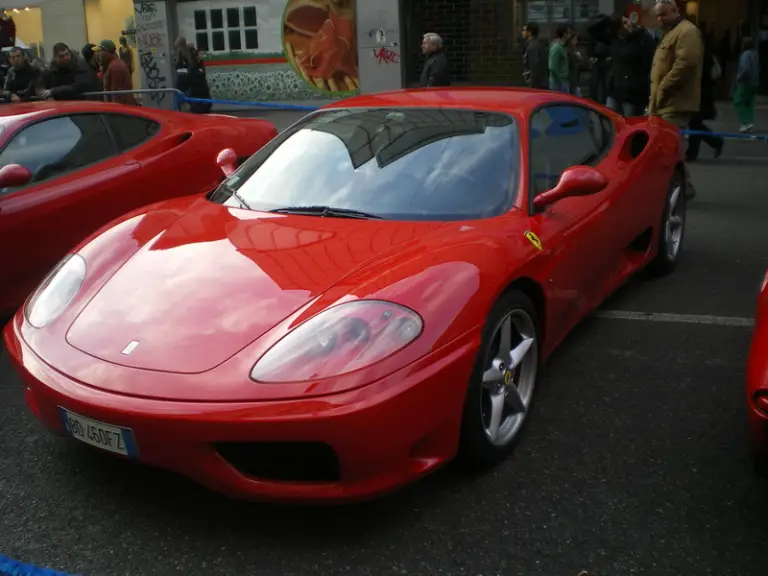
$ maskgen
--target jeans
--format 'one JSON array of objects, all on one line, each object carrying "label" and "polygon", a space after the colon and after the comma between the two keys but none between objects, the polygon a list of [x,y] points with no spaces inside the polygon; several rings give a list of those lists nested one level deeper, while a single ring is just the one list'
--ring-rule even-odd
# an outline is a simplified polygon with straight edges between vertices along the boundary
[{"label": "jeans", "polygon": [[604,70],[599,67],[599,63],[593,67],[590,79],[589,95],[592,100],[601,104],[606,104],[607,80],[607,75]]},{"label": "jeans", "polygon": [[606,107],[617,113],[622,114],[626,117],[643,116],[644,110],[643,108],[630,102],[620,101],[616,98],[609,96],[606,101]]},{"label": "jeans", "polygon": [[733,98],[733,104],[740,122],[742,126],[749,125],[754,123],[756,97],[757,91],[756,87],[738,84]]},{"label": "jeans", "polygon": [[[723,138],[715,136],[703,135],[689,135],[688,148],[686,154],[687,160],[695,160],[698,156],[701,143],[703,141],[714,150],[721,151],[724,144]],[[703,119],[698,116],[694,116],[689,125],[689,129],[693,131],[712,132],[710,128],[704,124]]]},{"label": "jeans", "polygon": [[550,90],[562,92],[566,93],[570,93],[570,87],[568,81],[560,81],[553,79],[555,78],[550,78],[549,82],[549,86]]}]

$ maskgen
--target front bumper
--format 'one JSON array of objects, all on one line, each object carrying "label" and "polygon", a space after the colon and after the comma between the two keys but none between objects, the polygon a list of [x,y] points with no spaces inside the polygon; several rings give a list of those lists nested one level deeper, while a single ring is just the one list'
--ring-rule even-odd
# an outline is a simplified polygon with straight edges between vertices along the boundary
[{"label": "front bumper", "polygon": [[[136,458],[144,463],[178,472],[213,490],[235,498],[295,502],[343,502],[369,499],[406,485],[454,458],[457,451],[464,397],[479,343],[479,331],[467,334],[411,366],[360,389],[325,397],[265,402],[181,402],[142,398],[99,390],[68,377],[43,361],[21,337],[17,318],[6,326],[3,336],[11,359],[23,382],[28,405],[39,421],[58,434],[67,435],[60,408],[97,421],[131,430],[137,453]],[[281,446],[293,462],[281,468],[277,461]],[[137,371],[137,378],[163,378],[163,374]],[[296,477],[303,467],[309,480]],[[270,477],[254,476],[262,472]]]}]

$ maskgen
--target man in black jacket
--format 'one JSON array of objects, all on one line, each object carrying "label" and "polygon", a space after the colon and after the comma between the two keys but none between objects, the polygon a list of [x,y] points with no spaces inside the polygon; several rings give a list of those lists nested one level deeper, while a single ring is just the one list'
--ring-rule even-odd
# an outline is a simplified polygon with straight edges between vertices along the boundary
[{"label": "man in black jacket", "polygon": [[451,77],[447,59],[443,50],[443,42],[440,36],[435,33],[428,33],[423,36],[422,45],[422,51],[426,58],[421,75],[421,86],[428,87],[451,86]]},{"label": "man in black jacket", "polygon": [[6,76],[0,97],[0,101],[5,102],[19,102],[28,100],[35,95],[35,91],[39,75],[39,70],[27,61],[26,55],[21,48],[17,47],[10,50],[9,58],[11,66]]},{"label": "man in black jacket", "polygon": [[102,96],[87,97],[82,94],[89,92],[97,92],[101,90],[100,82],[95,71],[83,58],[72,53],[68,46],[63,43],[58,43],[53,46],[53,59],[49,68],[44,75],[44,89],[40,94],[40,99],[67,100],[73,100],[90,99],[101,100]]},{"label": "man in black jacket", "polygon": [[588,33],[595,41],[611,46],[611,80],[608,90],[607,107],[626,116],[639,116],[643,114],[649,100],[650,92],[650,72],[656,46],[655,38],[643,27],[634,25],[628,18],[615,14],[616,15],[599,17],[588,28]]},{"label": "man in black jacket", "polygon": [[529,22],[523,29],[523,37],[526,43],[523,55],[523,74],[528,86],[537,89],[548,89],[549,85],[548,52],[548,47],[546,43],[539,38],[540,28],[536,22]]}]

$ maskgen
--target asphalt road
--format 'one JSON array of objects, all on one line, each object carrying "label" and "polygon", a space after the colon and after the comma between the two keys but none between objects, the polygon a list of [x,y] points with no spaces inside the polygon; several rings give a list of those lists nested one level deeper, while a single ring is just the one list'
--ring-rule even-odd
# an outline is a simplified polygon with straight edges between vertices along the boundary
[{"label": "asphalt road", "polygon": [[[450,468],[382,501],[354,507],[310,509],[241,504],[218,497],[174,475],[130,464],[47,434],[26,411],[19,384],[4,358],[0,364],[0,552],[20,560],[89,576],[200,575],[300,576],[481,575],[572,576],[585,569],[592,576],[706,576],[764,576],[768,571],[768,484],[754,479],[747,454],[743,382],[750,328],[734,326],[594,317],[581,324],[545,367],[531,419],[522,443],[509,461],[488,474],[470,478]],[[691,204],[684,260],[673,277],[634,281],[607,303],[603,309],[751,318],[759,282],[768,264],[768,161],[766,144],[730,144],[721,160],[703,160],[691,168],[700,196]]]}]

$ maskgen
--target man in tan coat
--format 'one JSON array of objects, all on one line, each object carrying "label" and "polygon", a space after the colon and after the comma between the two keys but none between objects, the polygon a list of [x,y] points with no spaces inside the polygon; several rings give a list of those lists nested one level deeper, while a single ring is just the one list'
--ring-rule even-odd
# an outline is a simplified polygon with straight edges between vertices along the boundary
[{"label": "man in tan coat", "polygon": [[699,111],[701,98],[701,83],[703,59],[703,41],[701,33],[695,25],[682,17],[674,0],[657,0],[654,11],[663,31],[653,59],[651,74],[651,92],[648,111],[649,115],[659,116],[683,128],[687,127],[694,115]]}]

